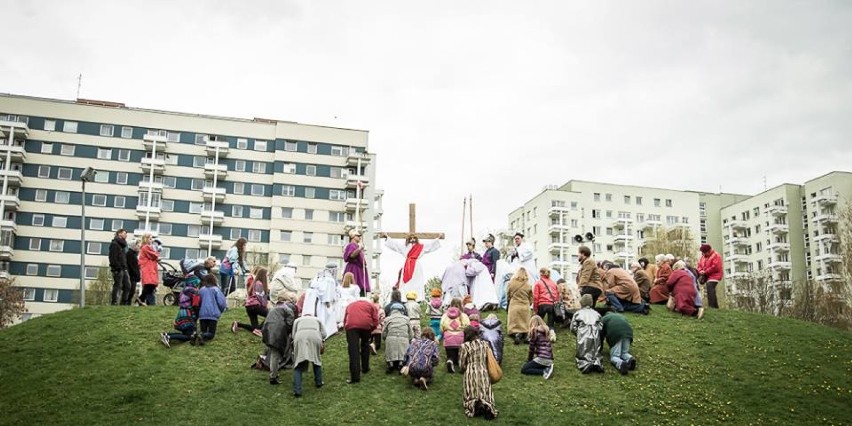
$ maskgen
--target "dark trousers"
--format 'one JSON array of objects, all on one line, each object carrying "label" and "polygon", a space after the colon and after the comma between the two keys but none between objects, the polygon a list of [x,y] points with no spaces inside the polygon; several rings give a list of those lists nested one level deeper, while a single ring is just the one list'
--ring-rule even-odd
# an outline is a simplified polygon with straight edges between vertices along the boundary
[{"label": "dark trousers", "polygon": [[602,290],[595,287],[587,286],[583,286],[580,290],[581,297],[586,294],[590,294],[592,298],[592,303],[591,307],[595,308],[598,298],[602,295]]},{"label": "dark trousers", "polygon": [[371,335],[372,343],[374,344],[376,351],[382,350],[381,349],[382,337],[380,333],[376,333]]},{"label": "dark trousers", "polygon": [[127,297],[129,297],[130,283],[130,279],[127,270],[122,270],[116,271],[112,271],[113,279],[113,285],[111,295],[111,305],[117,305]]},{"label": "dark trousers", "polygon": [[256,305],[254,306],[248,306],[245,308],[251,324],[238,323],[238,327],[242,328],[249,331],[253,331],[257,329],[261,328],[258,323],[258,317],[260,316],[266,318],[268,314],[268,310],[265,306]]},{"label": "dark trousers", "polygon": [[220,272],[220,288],[225,296],[228,296],[231,292],[235,290],[235,278],[233,274],[224,274]]},{"label": "dark trousers", "polygon": [[218,320],[200,320],[200,328],[199,333],[200,331],[201,337],[205,340],[211,340],[215,337],[217,325]]},{"label": "dark trousers", "polygon": [[130,305],[133,303],[133,299],[136,293],[136,289],[137,283],[132,281],[132,278],[130,281],[130,286],[128,291],[126,295],[127,296],[123,298],[121,302],[122,305]]},{"label": "dark trousers", "polygon": [[143,284],[142,291],[140,297],[145,304],[149,306],[153,306],[156,305],[156,299],[155,292],[158,285],[150,284]]},{"label": "dark trousers", "polygon": [[361,373],[366,373],[369,371],[370,349],[369,345],[371,337],[371,330],[353,329],[346,331],[346,335],[349,359],[350,381],[355,382],[359,382]]},{"label": "dark trousers", "polygon": [[[307,365],[311,363],[308,361],[303,361],[295,367],[294,372],[294,382],[293,389],[295,394],[302,394],[302,378],[303,374],[307,369]],[[320,387],[323,385],[322,372],[322,367],[319,365],[313,364],[313,371],[315,382],[315,387]]]},{"label": "dark trousers", "polygon": [[537,315],[543,319],[547,316],[546,323],[550,329],[554,328],[555,321],[556,319],[555,314],[554,305],[550,304],[540,304],[538,307]]},{"label": "dark trousers", "polygon": [[168,333],[169,339],[172,340],[187,342],[190,341],[194,333],[195,329],[194,327],[188,327],[186,330],[177,332]]},{"label": "dark trousers", "polygon": [[459,366],[459,354],[460,348],[458,347],[445,347],[446,354],[447,356],[447,360],[448,360],[452,361],[455,366]]},{"label": "dark trousers", "polygon": [[716,288],[718,284],[718,281],[707,281],[706,285],[708,306],[712,308],[719,308],[717,299]]},{"label": "dark trousers", "polygon": [[543,375],[544,372],[548,367],[540,364],[532,360],[528,361],[522,366],[521,373],[527,375]]}]

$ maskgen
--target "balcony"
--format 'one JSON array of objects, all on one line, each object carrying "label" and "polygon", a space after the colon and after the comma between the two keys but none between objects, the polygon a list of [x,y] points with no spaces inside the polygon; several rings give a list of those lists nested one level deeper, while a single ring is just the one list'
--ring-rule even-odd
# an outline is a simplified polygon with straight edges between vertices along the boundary
[{"label": "balcony", "polygon": [[350,189],[356,189],[360,181],[362,189],[367,186],[369,182],[369,178],[365,175],[353,174],[349,174],[346,178],[346,187]]},{"label": "balcony", "polygon": [[12,233],[16,233],[17,231],[17,225],[14,221],[10,220],[3,220],[1,221],[0,222],[0,228],[4,231],[11,231]]},{"label": "balcony", "polygon": [[662,221],[658,220],[648,220],[643,223],[642,228],[643,229],[654,229],[654,228],[662,226]]},{"label": "balcony", "polygon": [[741,237],[733,237],[728,240],[729,243],[734,246],[744,246],[748,245],[748,241],[747,238]]},{"label": "balcony", "polygon": [[735,263],[748,263],[748,259],[749,255],[741,254],[732,254],[727,257],[727,261],[728,260]]},{"label": "balcony", "polygon": [[209,225],[212,219],[214,225],[221,225],[224,219],[224,212],[222,211],[202,210],[201,215],[202,223]]},{"label": "balcony", "polygon": [[364,210],[367,206],[366,200],[352,197],[345,200],[345,207],[347,211],[355,212],[358,209]]},{"label": "balcony", "polygon": [[633,224],[633,219],[629,218],[618,218],[613,222],[612,227],[615,229],[623,229]]},{"label": "balcony", "polygon": [[224,201],[226,193],[226,189],[222,188],[209,186],[202,187],[202,194],[204,201],[210,202],[215,198],[216,203],[220,203]]},{"label": "balcony", "polygon": [[158,206],[153,206],[149,207],[146,205],[137,205],[136,210],[136,214],[137,218],[141,219],[145,219],[146,217],[150,219],[159,219],[161,212],[161,208]]},{"label": "balcony", "polygon": [[553,243],[549,244],[548,248],[551,253],[559,253],[564,250],[569,250],[571,246],[571,244],[566,242],[551,242]]},{"label": "balcony", "polygon": [[816,256],[816,260],[828,263],[839,263],[843,261],[843,256],[839,254],[829,253],[825,253],[820,255]]},{"label": "balcony", "polygon": [[7,178],[9,187],[19,187],[22,182],[22,175],[21,171],[17,170],[10,170],[2,169],[0,172],[0,180]]},{"label": "balcony", "polygon": [[566,214],[570,212],[570,209],[567,207],[553,206],[555,207],[550,207],[548,210],[548,215],[551,217],[557,217],[563,214]]},{"label": "balcony", "polygon": [[10,211],[17,211],[20,206],[20,200],[18,195],[14,193],[0,196],[0,198],[5,206],[5,210]]},{"label": "balcony", "polygon": [[843,278],[842,274],[836,273],[832,273],[828,272],[830,273],[825,273],[816,277],[817,281],[839,281]]},{"label": "balcony", "polygon": [[150,181],[140,181],[138,187],[138,191],[141,192],[148,193],[149,188],[155,193],[161,193],[164,187],[162,182]]},{"label": "balcony", "polygon": [[548,229],[549,234],[559,234],[564,232],[568,232],[571,230],[570,229],[569,225],[565,224],[551,224]]},{"label": "balcony", "polygon": [[219,158],[223,158],[228,156],[229,152],[229,142],[225,141],[206,140],[205,147],[207,156],[215,158],[218,149],[218,154]]},{"label": "balcony", "polygon": [[5,243],[3,243],[0,247],[0,261],[9,261],[13,258],[14,254],[13,248],[12,245],[9,245]]},{"label": "balcony", "polygon": [[570,262],[562,260],[556,260],[549,263],[550,267],[553,268],[569,267],[570,266]]},{"label": "balcony", "polygon": [[10,280],[11,278],[11,276],[8,270],[0,270],[0,279],[5,280]]},{"label": "balcony", "polygon": [[789,243],[781,242],[771,242],[767,247],[768,249],[779,252],[789,252],[790,250],[790,245]]},{"label": "balcony", "polygon": [[621,234],[622,235],[618,235],[614,236],[614,242],[616,243],[620,243],[624,244],[630,241],[633,241],[635,237],[633,235],[629,235]]},{"label": "balcony", "polygon": [[27,139],[29,130],[28,125],[26,121],[21,121],[19,116],[14,120],[10,120],[10,118],[16,118],[5,115],[0,116],[0,136],[8,139],[21,141]]},{"label": "balcony", "polygon": [[133,231],[133,234],[135,238],[140,238],[145,235],[143,234],[150,233],[152,236],[152,238],[158,238],[159,236],[158,232],[151,230],[147,229],[144,227],[145,223],[140,223],[140,226],[142,226],[142,228],[138,228]]},{"label": "balcony", "polygon": [[198,239],[199,247],[204,248],[210,247],[213,249],[217,249],[222,245],[223,239],[221,235],[215,234],[199,234]]},{"label": "balcony", "polygon": [[144,173],[149,173],[152,168],[155,174],[161,174],[164,172],[165,164],[165,159],[157,158],[150,158],[142,157],[140,166]]},{"label": "balcony", "polygon": [[814,242],[820,242],[824,241],[826,243],[839,243],[840,241],[839,237],[837,234],[829,233],[826,233],[813,237]]},{"label": "balcony", "polygon": [[160,152],[164,153],[167,152],[167,141],[168,141],[166,136],[162,136],[150,134],[143,135],[143,148],[148,152]]},{"label": "balcony", "polygon": [[347,165],[352,166],[358,166],[360,161],[360,165],[363,166],[369,164],[370,160],[370,156],[368,154],[355,152],[354,149],[351,149],[349,154],[347,157]]},{"label": "balcony", "polygon": [[812,218],[814,223],[838,223],[838,215],[831,213],[827,213],[821,212]]},{"label": "balcony", "polygon": [[817,196],[814,200],[817,204],[817,205],[822,206],[835,205],[838,200],[838,196],[835,194],[822,194]]},{"label": "balcony", "polygon": [[768,227],[768,231],[771,233],[776,234],[787,234],[789,231],[789,225],[785,224],[779,224],[775,223],[777,224],[772,224]]},{"label": "balcony", "polygon": [[790,270],[792,266],[791,262],[787,261],[783,261],[776,260],[769,263],[768,267],[772,269],[783,270]]},{"label": "balcony", "polygon": [[789,212],[787,206],[781,205],[774,205],[769,207],[766,211],[771,215],[777,217],[785,215]]},{"label": "balcony", "polygon": [[725,225],[725,227],[728,227],[732,229],[746,229],[748,228],[747,224],[743,221],[739,220],[729,220]]},{"label": "balcony", "polygon": [[14,144],[10,145],[5,141],[0,141],[0,158],[5,159],[8,151],[9,153],[11,162],[24,162],[26,159],[26,151],[22,145]]},{"label": "balcony", "polygon": [[626,251],[623,251],[615,253],[615,258],[628,260],[635,257],[632,253]]},{"label": "balcony", "polygon": [[728,278],[735,280],[748,279],[751,277],[751,273],[744,271],[735,271],[728,275]]},{"label": "balcony", "polygon": [[206,163],[204,166],[204,173],[206,178],[211,179],[213,178],[213,176],[218,174],[218,178],[226,178],[228,170],[226,164],[221,164]]}]

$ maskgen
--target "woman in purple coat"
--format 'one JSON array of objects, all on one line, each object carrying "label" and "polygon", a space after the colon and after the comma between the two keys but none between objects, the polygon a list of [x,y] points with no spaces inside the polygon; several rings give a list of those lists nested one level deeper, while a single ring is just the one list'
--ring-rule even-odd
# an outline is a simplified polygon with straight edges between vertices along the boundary
[{"label": "woman in purple coat", "polygon": [[370,291],[370,284],[368,278],[364,253],[364,248],[361,242],[361,235],[359,231],[353,229],[349,231],[350,242],[345,246],[343,255],[346,265],[344,271],[344,275],[347,273],[352,273],[355,279],[355,282],[360,289],[360,296],[365,297]]}]

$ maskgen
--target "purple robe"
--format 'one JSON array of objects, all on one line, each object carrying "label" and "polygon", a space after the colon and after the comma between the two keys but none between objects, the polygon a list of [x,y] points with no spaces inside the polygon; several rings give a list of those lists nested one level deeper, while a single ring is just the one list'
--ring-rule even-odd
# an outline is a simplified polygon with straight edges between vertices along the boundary
[{"label": "purple robe", "polygon": [[351,242],[344,247],[344,259],[346,263],[344,273],[351,272],[354,276],[355,282],[364,294],[370,293],[371,290],[366,268],[363,249],[354,260],[350,255],[360,247],[357,243]]}]

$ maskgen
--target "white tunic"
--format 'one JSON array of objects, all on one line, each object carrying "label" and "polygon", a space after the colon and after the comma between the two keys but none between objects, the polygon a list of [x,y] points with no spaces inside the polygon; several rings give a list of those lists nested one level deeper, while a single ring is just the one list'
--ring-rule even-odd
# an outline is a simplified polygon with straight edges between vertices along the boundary
[{"label": "white tunic", "polygon": [[512,266],[515,271],[520,267],[524,267],[530,276],[529,282],[532,285],[539,280],[539,271],[536,265],[532,248],[528,243],[524,242],[515,248],[518,257],[513,260]]},{"label": "white tunic", "polygon": [[311,283],[310,288],[306,291],[303,309],[303,314],[316,316],[322,322],[327,338],[336,333],[338,329],[337,324],[336,302],[338,298],[337,291],[337,284],[334,278],[330,276],[321,276],[314,279]]},{"label": "white tunic", "polygon": [[471,295],[474,305],[480,310],[487,304],[497,305],[499,302],[495,285],[491,278],[488,268],[480,262],[472,259],[467,266],[466,275],[470,277]]},{"label": "white tunic", "polygon": [[339,290],[340,298],[337,303],[337,323],[343,323],[346,309],[350,303],[360,298],[360,288],[356,285],[352,284],[349,288],[340,287]]},{"label": "white tunic", "polygon": [[[436,239],[431,242],[425,243],[422,251],[415,264],[414,272],[412,278],[405,284],[400,278],[399,289],[404,298],[408,292],[413,291],[417,296],[416,302],[420,302],[424,300],[424,288],[426,280],[422,270],[420,259],[425,254],[438,250],[440,247],[440,240]],[[407,257],[409,251],[413,245],[407,245],[403,246],[400,242],[391,239],[387,239],[385,244],[389,249]]]}]

